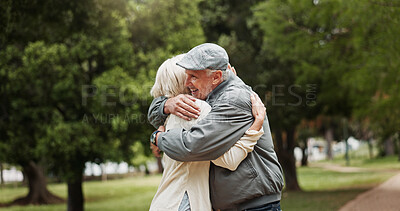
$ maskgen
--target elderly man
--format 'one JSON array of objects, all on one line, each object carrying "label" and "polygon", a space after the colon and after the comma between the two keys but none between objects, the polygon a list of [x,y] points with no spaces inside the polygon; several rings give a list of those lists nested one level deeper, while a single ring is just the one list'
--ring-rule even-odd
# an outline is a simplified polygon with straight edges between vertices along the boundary
[{"label": "elderly man", "polygon": [[[214,160],[229,150],[251,125],[253,120],[250,96],[252,91],[243,81],[230,71],[229,60],[227,53],[223,48],[215,44],[207,43],[195,47],[187,53],[185,57],[176,64],[186,69],[187,76],[186,85],[190,90],[192,95],[182,95],[172,98],[161,97],[154,99],[149,109],[148,119],[156,127],[162,125],[169,114],[174,114],[184,119],[197,118],[200,109],[192,102],[197,98],[204,100],[210,104],[212,109],[208,115],[190,130],[174,129],[165,132],[155,131],[152,142],[171,158],[180,161],[199,161]],[[263,127],[265,132],[253,149],[234,172],[211,164],[210,169],[210,192],[213,209],[218,210],[280,210],[281,191],[283,187],[282,169],[275,153],[268,121],[265,119]]]}]

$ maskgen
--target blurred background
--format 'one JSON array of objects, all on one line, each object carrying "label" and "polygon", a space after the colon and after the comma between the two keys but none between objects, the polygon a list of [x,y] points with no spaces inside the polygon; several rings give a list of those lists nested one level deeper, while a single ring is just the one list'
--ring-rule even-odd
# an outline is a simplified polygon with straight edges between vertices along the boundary
[{"label": "blurred background", "polygon": [[0,0],[0,210],[143,210],[147,210],[161,178],[162,162],[151,155],[148,138],[154,129],[147,121],[147,110],[152,100],[150,93],[158,67],[167,58],[186,52],[196,45],[206,42],[217,43],[226,49],[239,76],[259,94],[266,106],[277,153],[284,170],[286,184],[282,200],[282,210],[336,210],[359,194],[383,182],[400,171],[400,2],[396,0],[246,0],[68,0]]}]

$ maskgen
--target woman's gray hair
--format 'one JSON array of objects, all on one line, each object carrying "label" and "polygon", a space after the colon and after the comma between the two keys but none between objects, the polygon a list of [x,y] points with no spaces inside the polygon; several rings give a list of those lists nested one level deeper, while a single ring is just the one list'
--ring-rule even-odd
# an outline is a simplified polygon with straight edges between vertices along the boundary
[{"label": "woman's gray hair", "polygon": [[151,95],[155,98],[162,96],[171,97],[176,96],[180,94],[189,94],[189,89],[185,85],[185,81],[187,77],[186,72],[185,74],[185,69],[175,64],[183,58],[185,54],[181,54],[164,61],[158,69],[156,76],[155,82],[150,92]]}]

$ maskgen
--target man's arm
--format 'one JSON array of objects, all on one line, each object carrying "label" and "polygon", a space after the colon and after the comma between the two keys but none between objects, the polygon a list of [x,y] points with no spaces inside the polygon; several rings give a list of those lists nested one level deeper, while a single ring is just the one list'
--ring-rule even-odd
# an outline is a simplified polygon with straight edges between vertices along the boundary
[{"label": "man's arm", "polygon": [[243,135],[253,122],[253,116],[250,107],[250,103],[249,101],[246,109],[242,106],[236,106],[229,103],[224,103],[214,106],[209,114],[202,120],[188,131],[181,129],[173,129],[163,133],[159,133],[158,140],[158,147],[173,159],[180,161],[196,161],[215,160],[231,148]]},{"label": "man's arm", "polygon": [[197,118],[200,113],[200,109],[194,102],[197,100],[193,96],[182,94],[171,98],[167,98],[163,96],[154,99],[151,104],[149,108],[148,115],[148,119],[151,124],[156,128],[164,124],[166,119],[169,114],[174,114],[179,117],[188,121],[192,118]]},{"label": "man's arm", "polygon": [[235,171],[241,162],[247,157],[248,153],[254,150],[254,146],[255,146],[257,142],[264,133],[263,129],[262,129],[258,131],[254,130],[247,130],[244,136],[237,142],[236,142],[234,146],[217,159],[211,161],[216,165],[225,168],[226,168],[232,171]]},{"label": "man's arm", "polygon": [[164,106],[168,98],[162,96],[154,99],[151,104],[148,111],[148,119],[151,124],[156,128],[157,128],[162,125],[163,125],[168,115],[164,113]]},{"label": "man's arm", "polygon": [[257,142],[264,133],[262,126],[266,115],[266,109],[260,98],[254,92],[251,96],[252,108],[252,112],[255,120],[251,127],[249,128],[241,139],[235,143],[235,145],[217,159],[212,161],[216,165],[221,167],[226,168],[232,171],[235,171],[241,162],[246,158],[248,153],[252,151]]}]

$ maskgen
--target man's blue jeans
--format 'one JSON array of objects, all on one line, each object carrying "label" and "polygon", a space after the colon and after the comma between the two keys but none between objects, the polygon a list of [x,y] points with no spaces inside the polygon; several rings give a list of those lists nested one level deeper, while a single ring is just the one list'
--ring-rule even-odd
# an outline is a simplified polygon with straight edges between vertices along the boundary
[{"label": "man's blue jeans", "polygon": [[280,201],[276,201],[278,202],[274,202],[264,205],[263,205],[259,207],[251,208],[243,210],[245,211],[282,211],[280,205]]}]

